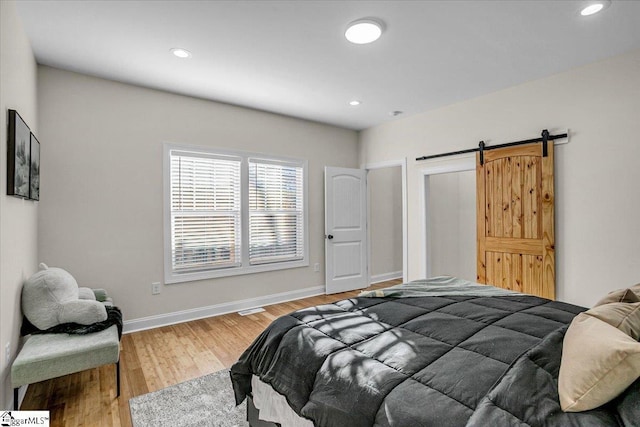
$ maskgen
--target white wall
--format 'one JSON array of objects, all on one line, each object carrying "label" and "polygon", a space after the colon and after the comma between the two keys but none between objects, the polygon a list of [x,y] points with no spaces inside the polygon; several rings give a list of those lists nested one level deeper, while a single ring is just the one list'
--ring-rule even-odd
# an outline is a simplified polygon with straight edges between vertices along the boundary
[{"label": "white wall", "polygon": [[397,166],[369,170],[367,177],[369,204],[369,231],[371,252],[370,271],[372,281],[386,280],[390,277],[402,277],[403,260],[402,235],[402,168]]},{"label": "white wall", "polygon": [[[16,109],[35,135],[39,136],[37,124],[36,104],[36,63],[29,43],[16,10],[15,2],[2,0],[0,4],[0,316],[1,374],[0,403],[3,408],[11,408],[12,398],[9,364],[14,359],[19,343],[19,332],[22,319],[20,307],[20,298],[23,281],[37,270],[37,219],[38,203],[6,195],[7,177],[7,129],[8,109]],[[9,360],[5,360],[5,344],[11,342],[11,356]]]},{"label": "white wall", "polygon": [[476,281],[476,192],[475,171],[465,171],[430,175],[428,179],[427,196],[429,235],[427,258],[430,260],[431,276],[448,275],[472,281]]},{"label": "white wall", "polygon": [[[490,145],[540,136],[541,130],[547,128],[551,131],[569,128],[571,132],[571,143],[556,148],[556,271],[558,299],[589,306],[608,291],[640,282],[640,222],[637,215],[640,210],[640,168],[637,163],[640,158],[640,50],[624,55],[446,107],[387,123],[361,132],[360,158],[363,163],[380,162],[404,156],[411,158],[474,147],[482,139]],[[419,196],[419,170],[422,162],[410,161],[408,166],[409,250],[409,279],[418,279],[422,260]]]},{"label": "white wall", "polygon": [[[323,166],[357,167],[357,132],[330,126],[134,86],[42,66],[39,68],[38,89],[42,158],[39,247],[41,261],[68,269],[81,285],[107,288],[123,311],[126,321],[324,285],[324,275],[313,271],[313,263],[324,265],[324,227]],[[151,282],[163,281],[163,142],[180,143],[266,153],[309,159],[309,209],[310,267],[191,282],[164,286],[161,295],[151,295]]]}]

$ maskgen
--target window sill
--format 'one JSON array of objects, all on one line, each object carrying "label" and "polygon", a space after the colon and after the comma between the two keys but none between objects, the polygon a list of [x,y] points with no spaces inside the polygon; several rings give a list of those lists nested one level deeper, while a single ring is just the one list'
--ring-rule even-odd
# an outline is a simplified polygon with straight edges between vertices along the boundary
[{"label": "window sill", "polygon": [[194,281],[249,274],[290,269],[295,268],[306,267],[310,266],[308,260],[295,261],[269,264],[254,265],[246,267],[232,267],[206,271],[175,274],[165,272],[165,284],[175,284]]}]

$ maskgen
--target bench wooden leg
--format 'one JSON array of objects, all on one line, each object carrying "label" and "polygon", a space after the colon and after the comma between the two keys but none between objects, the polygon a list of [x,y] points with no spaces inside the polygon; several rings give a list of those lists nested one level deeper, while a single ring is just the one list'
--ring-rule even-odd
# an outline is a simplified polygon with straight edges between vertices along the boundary
[{"label": "bench wooden leg", "polygon": [[120,381],[120,363],[119,359],[117,363],[116,361],[116,373],[117,391],[117,396],[115,397],[119,397],[120,395],[121,390]]},{"label": "bench wooden leg", "polygon": [[19,388],[14,388],[14,410],[18,411],[17,410],[19,409],[18,405],[19,395]]}]

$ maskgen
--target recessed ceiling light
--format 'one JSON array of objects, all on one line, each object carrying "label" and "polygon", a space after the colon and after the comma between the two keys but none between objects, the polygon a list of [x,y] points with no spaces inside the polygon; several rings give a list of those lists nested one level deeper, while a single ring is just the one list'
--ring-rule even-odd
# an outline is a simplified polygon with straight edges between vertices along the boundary
[{"label": "recessed ceiling light", "polygon": [[361,104],[361,101],[357,100],[353,100],[349,102],[349,105],[353,106],[357,106]]},{"label": "recessed ceiling light", "polygon": [[383,22],[370,18],[364,18],[351,22],[345,32],[346,39],[352,43],[357,44],[365,44],[374,42],[380,37],[383,31]]},{"label": "recessed ceiling light", "polygon": [[581,10],[580,14],[583,16],[589,16],[598,13],[606,8],[610,5],[610,1],[606,0],[601,0],[599,1],[591,1]]},{"label": "recessed ceiling light", "polygon": [[173,55],[179,58],[189,58],[193,55],[188,50],[180,48],[173,48],[169,50]]}]

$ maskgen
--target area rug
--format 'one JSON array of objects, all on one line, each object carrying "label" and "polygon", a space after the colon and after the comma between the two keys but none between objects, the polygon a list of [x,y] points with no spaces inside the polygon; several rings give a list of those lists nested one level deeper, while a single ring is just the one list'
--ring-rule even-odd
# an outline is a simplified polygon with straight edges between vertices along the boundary
[{"label": "area rug", "polygon": [[129,400],[132,423],[134,427],[155,427],[170,426],[193,427],[198,426],[233,427],[245,427],[249,425],[246,419],[246,401],[241,405],[236,407],[228,369],[226,369],[147,394],[135,397]]}]

